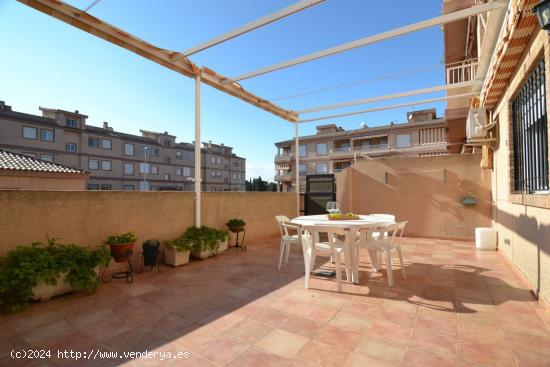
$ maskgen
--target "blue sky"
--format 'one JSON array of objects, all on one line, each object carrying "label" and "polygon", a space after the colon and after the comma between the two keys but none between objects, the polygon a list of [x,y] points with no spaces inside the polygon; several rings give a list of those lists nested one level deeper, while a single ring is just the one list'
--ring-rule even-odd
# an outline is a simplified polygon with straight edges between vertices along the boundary
[{"label": "blue sky", "polygon": [[[0,0],[0,97],[18,111],[38,114],[38,106],[77,110],[89,116],[88,123],[96,126],[107,120],[116,130],[136,134],[142,129],[171,132],[180,141],[192,141],[194,137],[194,85],[192,80],[12,0]],[[369,82],[303,97],[277,100],[285,108],[298,109],[444,84],[443,33],[436,27],[244,81],[242,86],[262,97],[272,99],[363,80]],[[287,18],[192,56],[190,60],[228,76],[234,76],[262,67],[439,15],[442,0],[398,0],[382,2],[359,0],[328,0],[320,4]],[[89,12],[162,48],[181,51],[296,2],[291,0],[201,0],[102,0]],[[292,138],[294,133],[290,123],[205,85],[202,90],[202,139],[233,146],[236,153],[247,158],[247,177],[261,175],[265,178],[273,179],[274,142]],[[410,107],[324,121],[319,123],[335,123],[347,129],[358,128],[361,121],[370,126],[386,125],[391,121],[404,122]],[[301,124],[301,134],[314,134],[316,123]],[[436,93],[379,104],[418,100],[443,95]],[[441,116],[444,111],[444,103],[415,106],[415,110],[435,106]],[[70,4],[83,9],[91,0],[69,0]],[[329,114],[373,107],[377,104],[320,113]],[[397,74],[401,77],[380,78]]]}]

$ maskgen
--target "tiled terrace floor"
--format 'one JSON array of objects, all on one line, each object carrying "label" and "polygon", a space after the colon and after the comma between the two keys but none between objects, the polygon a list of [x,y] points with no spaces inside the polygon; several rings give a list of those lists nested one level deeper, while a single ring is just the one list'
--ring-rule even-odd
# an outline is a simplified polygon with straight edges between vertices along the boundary
[{"label": "tiled terrace floor", "polygon": [[[344,285],[344,293],[336,293],[335,281],[317,278],[311,280],[311,289],[303,290],[303,265],[300,252],[295,251],[285,269],[277,272],[278,239],[249,245],[249,252],[244,255],[235,249],[207,261],[197,261],[180,268],[162,268],[162,273],[148,272],[138,275],[131,286],[120,280],[101,286],[98,293],[90,296],[74,295],[64,296],[33,306],[27,311],[0,319],[0,365],[14,366],[28,364],[29,360],[13,360],[9,355],[10,349],[49,348],[55,352],[51,360],[34,360],[32,365],[91,365],[284,366],[521,366],[550,365],[550,314],[542,310],[496,252],[476,252],[471,243],[418,239],[404,239],[407,281],[395,271],[396,285],[391,289],[387,288],[385,273],[371,274],[367,257],[361,259],[361,285]],[[190,352],[190,358],[183,360],[135,359],[85,360],[57,359],[57,349],[80,351],[151,351]]]}]

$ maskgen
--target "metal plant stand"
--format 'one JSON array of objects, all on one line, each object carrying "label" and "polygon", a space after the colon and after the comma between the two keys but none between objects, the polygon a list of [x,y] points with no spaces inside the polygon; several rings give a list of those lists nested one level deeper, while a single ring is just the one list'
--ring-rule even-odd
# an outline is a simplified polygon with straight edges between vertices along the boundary
[{"label": "metal plant stand", "polygon": [[[235,245],[231,246],[231,244],[229,241],[229,247],[233,247],[240,248],[242,252],[246,252],[248,247],[244,246],[244,241],[246,233],[246,229],[242,228],[244,229],[237,231],[233,232],[236,233]],[[241,233],[243,233],[241,240],[239,244],[239,233],[243,232]]]},{"label": "metal plant stand", "polygon": [[125,278],[128,284],[132,283],[134,279],[133,275],[134,269],[133,271],[133,266],[131,262],[131,257],[133,253],[133,249],[129,249],[127,252],[126,260],[128,264],[128,269],[129,270],[116,272],[110,275],[111,280],[106,280],[105,277],[106,272],[107,274],[107,269],[110,263],[110,260],[105,270],[102,275],[102,281],[106,283],[107,282],[112,281],[113,278],[118,279],[123,279]]}]

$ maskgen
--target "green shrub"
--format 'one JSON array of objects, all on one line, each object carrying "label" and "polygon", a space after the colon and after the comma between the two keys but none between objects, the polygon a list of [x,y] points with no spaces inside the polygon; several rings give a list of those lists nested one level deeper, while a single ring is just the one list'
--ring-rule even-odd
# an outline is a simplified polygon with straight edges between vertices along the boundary
[{"label": "green shrub", "polygon": [[116,234],[109,236],[107,240],[104,243],[108,245],[112,245],[121,244],[131,243],[136,241],[136,237],[134,232],[132,231],[127,233],[121,234]]},{"label": "green shrub", "polygon": [[177,251],[184,251],[188,250],[193,251],[202,251],[211,250],[217,253],[220,243],[224,241],[228,238],[228,232],[225,230],[220,230],[204,226],[198,227],[192,226],[187,228],[183,235],[176,239],[167,242],[167,245],[175,247]]},{"label": "green shrub", "polygon": [[110,258],[109,251],[104,247],[93,249],[72,244],[64,245],[57,243],[55,239],[48,239],[48,243],[34,243],[29,247],[20,246],[10,252],[4,257],[0,257],[0,307],[4,313],[9,313],[19,311],[27,305],[32,295],[32,289],[41,281],[51,285],[57,284],[58,277],[63,273],[67,273],[65,281],[78,290],[83,290],[91,293],[95,291],[100,283],[94,268],[98,266],[106,266]]},{"label": "green shrub", "polygon": [[231,219],[225,224],[230,228],[233,228],[242,226],[246,225],[245,221],[241,219],[235,218]]}]

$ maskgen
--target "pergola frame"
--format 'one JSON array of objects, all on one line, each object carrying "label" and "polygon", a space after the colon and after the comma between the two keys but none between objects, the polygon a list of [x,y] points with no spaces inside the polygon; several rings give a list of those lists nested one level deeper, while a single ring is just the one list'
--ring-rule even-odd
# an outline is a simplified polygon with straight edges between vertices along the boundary
[{"label": "pergola frame", "polygon": [[409,102],[336,115],[332,115],[318,118],[300,119],[299,113],[308,113],[422,94],[452,89],[452,86],[441,86],[346,102],[299,111],[288,110],[248,92],[236,81],[246,79],[353,49],[438,25],[449,23],[475,15],[502,8],[507,5],[509,0],[496,0],[395,29],[304,56],[232,78],[225,77],[206,67],[200,67],[190,61],[187,56],[216,45],[319,3],[325,0],[303,0],[277,12],[245,25],[205,43],[194,47],[183,53],[162,49],[132,35],[82,10],[58,0],[17,0],[22,3],[84,31],[137,54],[154,62],[195,80],[195,175],[194,179],[195,193],[195,226],[201,226],[201,190],[200,85],[204,83],[262,109],[294,124],[295,130],[295,191],[297,195],[297,213],[300,209],[299,140],[299,123],[359,114],[385,109],[396,108],[442,100],[463,97],[475,94],[475,92],[449,97],[439,97],[421,101]]}]

